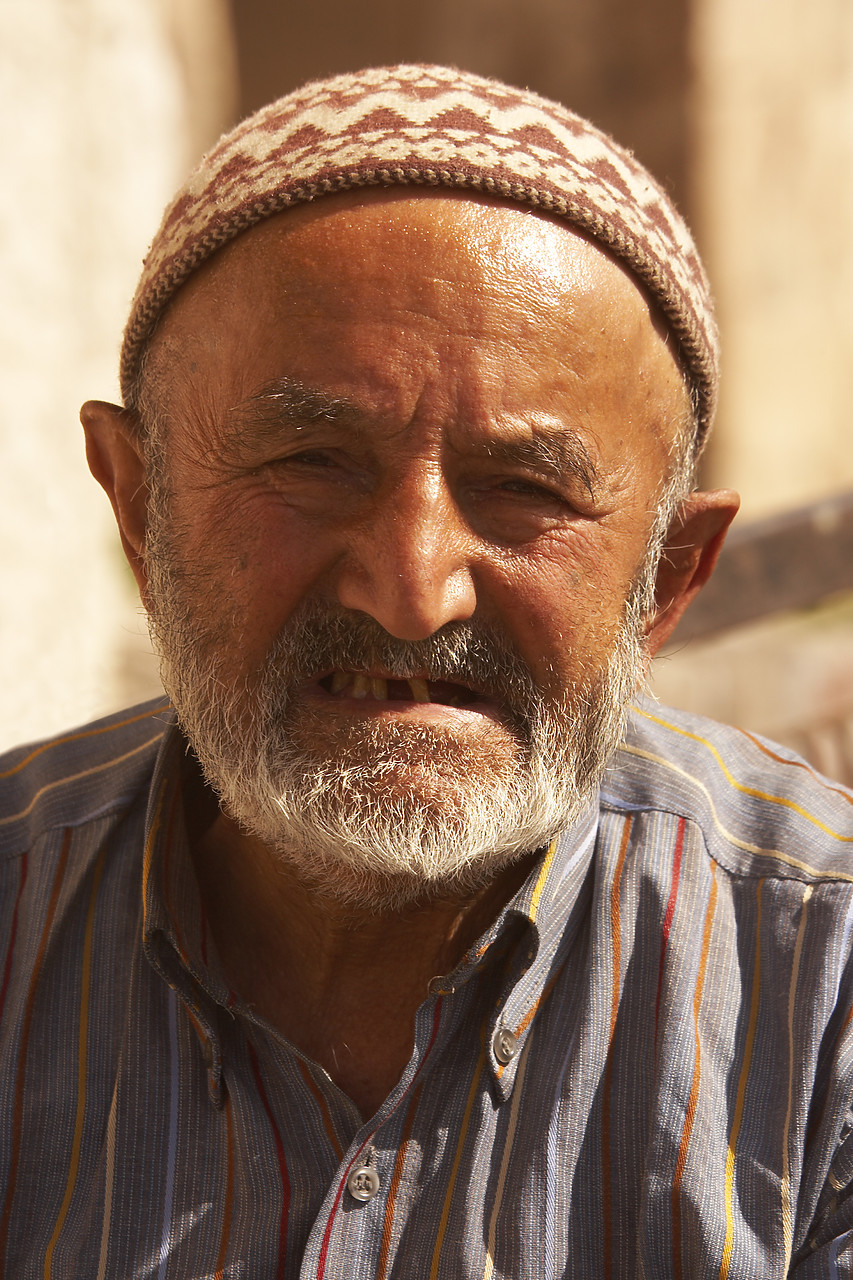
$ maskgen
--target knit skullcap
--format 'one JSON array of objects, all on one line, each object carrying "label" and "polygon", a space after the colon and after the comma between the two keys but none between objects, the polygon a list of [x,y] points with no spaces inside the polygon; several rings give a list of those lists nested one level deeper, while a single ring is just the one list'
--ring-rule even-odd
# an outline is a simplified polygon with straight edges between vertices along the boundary
[{"label": "knit skullcap", "polygon": [[167,210],[146,259],[123,338],[120,385],[126,402],[131,398],[142,355],[160,316],[183,282],[221,247],[259,222],[290,207],[341,191],[387,186],[464,190],[515,201],[566,221],[618,258],[645,288],[666,317],[697,401],[700,444],[712,420],[718,376],[717,333],[707,279],[690,233],[668,196],[632,155],[591,124],[553,101],[473,74],[436,66],[405,65],[347,74],[309,84],[263,108],[222,138],[200,163]]}]

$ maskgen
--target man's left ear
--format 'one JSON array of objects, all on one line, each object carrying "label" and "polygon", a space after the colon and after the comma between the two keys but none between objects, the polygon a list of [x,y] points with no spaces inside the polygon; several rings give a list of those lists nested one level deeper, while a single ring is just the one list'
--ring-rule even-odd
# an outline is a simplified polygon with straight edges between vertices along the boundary
[{"label": "man's left ear", "polygon": [[658,567],[655,596],[656,604],[646,634],[647,650],[650,657],[654,656],[667,640],[690,603],[711,575],[729,527],[739,508],[740,497],[731,490],[696,491],[686,499],[670,528]]}]

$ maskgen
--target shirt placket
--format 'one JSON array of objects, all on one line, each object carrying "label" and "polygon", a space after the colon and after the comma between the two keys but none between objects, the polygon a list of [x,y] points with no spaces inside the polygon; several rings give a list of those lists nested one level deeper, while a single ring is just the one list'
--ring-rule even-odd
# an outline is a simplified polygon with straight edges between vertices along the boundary
[{"label": "shirt placket", "polygon": [[442,1041],[450,1034],[461,1010],[450,1008],[444,995],[431,996],[417,1012],[414,1054],[401,1080],[372,1120],[359,1131],[343,1158],[312,1230],[300,1271],[300,1280],[351,1280],[352,1276],[369,1277],[386,1274],[394,1205],[400,1193],[402,1180],[412,1177],[405,1170],[400,1151],[411,1123],[410,1108],[416,1105],[417,1092],[430,1071],[432,1055],[440,1051]]}]

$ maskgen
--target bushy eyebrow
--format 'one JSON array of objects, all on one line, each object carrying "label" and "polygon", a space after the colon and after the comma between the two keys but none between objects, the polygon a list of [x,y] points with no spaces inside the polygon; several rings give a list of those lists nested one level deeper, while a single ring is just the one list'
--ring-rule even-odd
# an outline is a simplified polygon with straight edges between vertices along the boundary
[{"label": "bushy eyebrow", "polygon": [[278,436],[282,429],[298,430],[302,427],[321,422],[352,426],[365,424],[365,414],[354,403],[307,386],[296,380],[281,376],[229,410],[227,416],[229,425],[235,428],[243,438],[260,443],[269,438]]},{"label": "bushy eyebrow", "polygon": [[487,451],[489,457],[508,464],[524,466],[550,476],[557,482],[564,480],[568,474],[580,481],[593,499],[598,476],[595,465],[580,437],[568,428],[553,428],[537,427],[534,436],[511,440],[495,440],[490,442]]},{"label": "bushy eyebrow", "polygon": [[[228,423],[238,434],[243,444],[256,445],[278,440],[283,429],[296,431],[321,422],[364,431],[369,417],[357,404],[286,377],[279,377],[228,411]],[[594,498],[598,475],[594,462],[579,435],[565,427],[542,426],[535,427],[533,436],[511,439],[491,439],[484,451],[489,458],[508,465],[523,466],[552,477],[555,482],[563,481],[568,474],[581,482],[589,494]]]}]

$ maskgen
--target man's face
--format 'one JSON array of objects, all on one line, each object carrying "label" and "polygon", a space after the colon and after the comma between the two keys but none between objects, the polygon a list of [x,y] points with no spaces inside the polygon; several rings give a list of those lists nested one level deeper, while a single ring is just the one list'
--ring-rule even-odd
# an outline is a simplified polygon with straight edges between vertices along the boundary
[{"label": "man's face", "polygon": [[641,633],[625,606],[644,560],[659,491],[686,408],[681,375],[640,291],[617,265],[568,229],[521,209],[441,196],[384,195],[370,200],[339,197],[275,218],[237,240],[182,289],[155,339],[151,365],[162,410],[162,459],[147,553],[149,606],[165,660],[166,682],[209,776],[238,820],[307,869],[325,866],[352,897],[381,881],[405,898],[419,881],[482,873],[540,842],[576,816],[619,733],[623,705],[641,673]]}]

